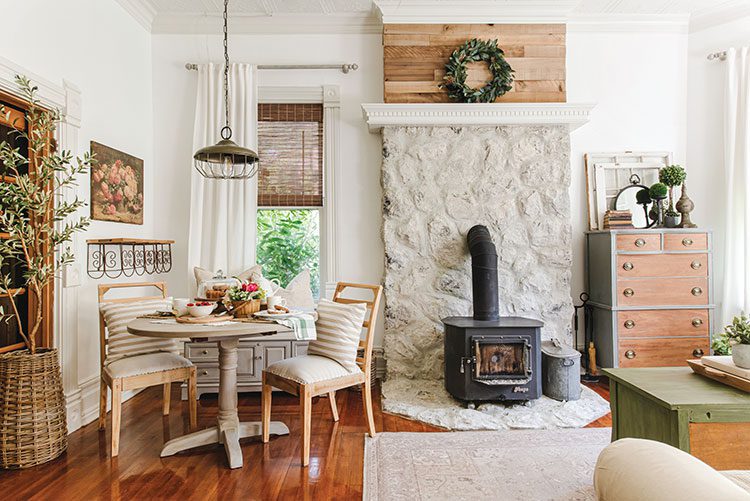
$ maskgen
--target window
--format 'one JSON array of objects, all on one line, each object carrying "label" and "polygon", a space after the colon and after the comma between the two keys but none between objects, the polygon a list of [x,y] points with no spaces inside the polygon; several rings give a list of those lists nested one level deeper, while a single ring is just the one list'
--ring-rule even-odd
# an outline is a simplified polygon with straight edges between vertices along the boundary
[{"label": "window", "polygon": [[311,288],[315,297],[319,297],[321,288],[320,271],[320,211],[323,206],[323,104],[287,104],[261,103],[258,108],[258,149],[260,160],[258,180],[257,262],[263,266],[265,276],[276,280],[284,287],[304,268],[309,268],[311,276]]}]

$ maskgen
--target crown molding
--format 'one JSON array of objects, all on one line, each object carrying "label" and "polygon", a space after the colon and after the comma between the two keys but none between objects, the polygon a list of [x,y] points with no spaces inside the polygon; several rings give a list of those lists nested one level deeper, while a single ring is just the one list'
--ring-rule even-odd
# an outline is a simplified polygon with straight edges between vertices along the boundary
[{"label": "crown molding", "polygon": [[690,33],[693,33],[717,26],[745,17],[750,16],[750,3],[746,0],[733,0],[728,2],[724,2],[717,6],[699,10],[693,13],[690,19],[689,28]]},{"label": "crown molding", "polygon": [[[229,19],[229,30],[231,34],[382,34],[382,25],[375,13],[300,15],[279,14],[270,16],[264,15],[231,15]],[[222,27],[222,15],[193,13],[191,14],[158,14],[151,25],[152,34],[220,34]]]},{"label": "crown molding", "polygon": [[591,112],[596,104],[582,103],[502,103],[480,104],[434,104],[430,103],[410,104],[391,104],[369,103],[362,105],[363,116],[371,132],[376,132],[387,126],[407,127],[456,126],[493,126],[516,125],[566,125],[571,131],[589,122]]},{"label": "crown molding", "polygon": [[483,24],[502,23],[564,23],[573,8],[578,4],[580,0],[505,0],[501,2],[494,0],[464,0],[460,2],[449,2],[437,0],[373,0],[381,13],[383,24],[462,24],[479,23]]},{"label": "crown molding", "polygon": [[151,32],[152,28],[152,24],[156,16],[156,10],[151,3],[150,0],[116,0],[117,3],[140,24],[148,31]]},{"label": "crown molding", "polygon": [[644,32],[667,33],[688,33],[688,27],[690,18],[689,14],[615,14],[611,13],[601,14],[592,14],[574,13],[569,16],[567,27],[567,32],[627,32],[631,33]]}]

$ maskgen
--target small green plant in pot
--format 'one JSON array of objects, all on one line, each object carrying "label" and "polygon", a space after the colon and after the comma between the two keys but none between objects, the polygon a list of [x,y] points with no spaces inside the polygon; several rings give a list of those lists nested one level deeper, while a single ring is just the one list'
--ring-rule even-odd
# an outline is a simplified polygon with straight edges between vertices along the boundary
[{"label": "small green plant in pot", "polygon": [[678,216],[680,215],[674,210],[674,189],[685,181],[686,177],[686,172],[682,166],[678,165],[671,165],[661,169],[659,172],[659,181],[668,187],[669,191],[669,204],[667,213],[673,213]]},{"label": "small green plant in pot", "polygon": [[650,217],[657,222],[657,226],[662,226],[664,222],[663,215],[664,215],[663,200],[667,197],[668,187],[662,183],[654,183],[649,189],[648,195],[654,202],[651,210]]},{"label": "small green plant in pot", "polygon": [[[76,185],[76,177],[87,172],[93,160],[88,154],[76,159],[70,151],[56,151],[53,138],[60,116],[58,111],[43,108],[36,96],[37,89],[26,77],[16,76],[20,96],[27,105],[26,118],[28,132],[15,131],[28,145],[28,157],[5,141],[0,142],[0,174],[14,180],[0,184],[0,200],[2,204],[0,215],[0,232],[6,235],[0,242],[0,294],[9,299],[7,310],[0,308],[0,317],[9,324],[13,321],[26,348],[0,354],[0,468],[23,468],[37,465],[58,457],[67,447],[65,405],[57,349],[37,346],[37,337],[44,320],[45,307],[32,308],[27,330],[23,328],[26,314],[15,303],[20,293],[29,294],[33,304],[42,305],[56,275],[65,266],[73,263],[73,253],[68,247],[75,233],[83,231],[90,221],[76,213],[86,205],[80,198],[67,195]],[[24,270],[20,284],[14,275],[19,266]],[[0,107],[0,112],[9,117],[8,111]]]},{"label": "small green plant in pot", "polygon": [[743,368],[750,369],[750,320],[745,314],[733,318],[732,323],[726,326],[724,332],[731,345],[731,352],[733,361],[736,366]]}]

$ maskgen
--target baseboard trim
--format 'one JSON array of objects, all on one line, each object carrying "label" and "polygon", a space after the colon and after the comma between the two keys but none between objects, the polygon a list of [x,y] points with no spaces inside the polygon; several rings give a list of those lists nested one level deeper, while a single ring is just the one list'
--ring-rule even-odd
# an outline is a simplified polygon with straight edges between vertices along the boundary
[{"label": "baseboard trim", "polygon": [[[99,409],[99,383],[100,379],[99,375],[95,375],[79,383],[79,387],[66,393],[66,409],[68,434],[69,434],[98,419]],[[125,402],[142,391],[141,389],[123,392],[123,396],[122,401]],[[111,399],[108,395],[108,411],[111,410]]]}]

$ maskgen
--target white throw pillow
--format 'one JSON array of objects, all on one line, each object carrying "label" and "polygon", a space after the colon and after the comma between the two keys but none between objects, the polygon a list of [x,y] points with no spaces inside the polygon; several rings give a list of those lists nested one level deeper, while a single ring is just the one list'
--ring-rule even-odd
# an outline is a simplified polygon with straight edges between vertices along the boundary
[{"label": "white throw pillow", "polygon": [[163,300],[156,300],[138,301],[126,303],[113,303],[100,305],[100,310],[103,315],[108,334],[108,351],[106,363],[129,356],[158,352],[168,352],[177,353],[179,349],[175,339],[162,339],[131,335],[127,330],[127,324],[138,317],[158,311],[171,310],[172,306],[170,299]]},{"label": "white throw pillow", "polygon": [[316,340],[310,342],[307,351],[308,355],[320,355],[336,361],[350,372],[356,372],[358,368],[356,361],[357,352],[367,308],[366,303],[346,304],[338,303],[325,299],[321,299],[318,304],[318,319],[316,323],[316,330],[317,336]]},{"label": "white throw pillow", "polygon": [[275,290],[272,295],[279,296],[285,299],[287,307],[291,309],[299,309],[311,311],[315,309],[315,304],[310,286],[310,273],[308,269],[303,269],[297,276],[292,279],[286,287],[280,287]]}]

